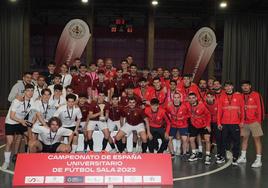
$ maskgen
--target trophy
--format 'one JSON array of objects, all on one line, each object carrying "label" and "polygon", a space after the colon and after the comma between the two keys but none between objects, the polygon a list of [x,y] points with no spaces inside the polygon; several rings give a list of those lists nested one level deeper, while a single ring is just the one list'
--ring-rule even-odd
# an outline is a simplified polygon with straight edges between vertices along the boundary
[{"label": "trophy", "polygon": [[101,112],[100,110],[101,114],[99,118],[100,121],[105,121],[106,119],[104,115],[104,110],[105,104],[99,104],[98,107],[99,105]]}]

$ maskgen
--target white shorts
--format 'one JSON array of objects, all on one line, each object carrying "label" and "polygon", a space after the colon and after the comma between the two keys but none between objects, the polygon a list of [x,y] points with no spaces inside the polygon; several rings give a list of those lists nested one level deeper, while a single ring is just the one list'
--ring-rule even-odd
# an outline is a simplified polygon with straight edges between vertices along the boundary
[{"label": "white shorts", "polygon": [[127,136],[129,136],[131,132],[135,131],[139,134],[141,132],[145,132],[145,128],[143,123],[141,123],[135,126],[133,126],[127,123],[126,123],[119,129],[122,131],[125,133],[126,133]]},{"label": "white shorts", "polygon": [[103,131],[101,130],[109,128],[108,127],[107,122],[98,121],[90,120],[87,126],[87,130],[91,130],[91,131],[95,130],[96,125],[97,126],[99,130]]},{"label": "white shorts", "polygon": [[[110,133],[111,132],[115,131],[120,129],[120,120],[116,121],[113,121],[109,119],[108,120],[107,122]],[[116,130],[115,129],[116,127]]]}]

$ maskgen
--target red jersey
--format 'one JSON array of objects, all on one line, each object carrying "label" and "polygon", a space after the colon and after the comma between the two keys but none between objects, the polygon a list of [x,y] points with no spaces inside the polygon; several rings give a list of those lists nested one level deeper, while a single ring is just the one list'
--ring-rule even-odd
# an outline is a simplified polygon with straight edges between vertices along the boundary
[{"label": "red jersey", "polygon": [[125,107],[122,114],[123,115],[121,116],[126,118],[126,122],[131,125],[134,126],[139,125],[137,124],[143,123],[145,118],[146,118],[145,114],[143,110],[137,107],[133,108],[126,107],[126,109]]},{"label": "red jersey", "polygon": [[138,83],[140,78],[138,74],[136,75],[129,75],[128,78],[128,84],[133,84],[135,88],[139,86]]},{"label": "red jersey", "polygon": [[216,97],[214,101],[212,104],[210,104],[206,102],[205,104],[211,115],[211,122],[213,123],[217,123],[217,119],[218,107],[218,103]]},{"label": "red jersey", "polygon": [[82,105],[80,104],[78,104],[79,107],[81,111],[82,115],[81,122],[85,122],[87,119],[90,107],[90,104],[86,102],[86,103]]},{"label": "red jersey", "polygon": [[182,102],[179,106],[175,106],[173,102],[169,102],[166,107],[167,113],[170,119],[171,123],[171,127],[178,128],[187,128],[188,126],[188,120],[190,116],[189,110],[185,104],[183,103]]},{"label": "red jersey", "polygon": [[229,94],[223,93],[220,97],[218,101],[218,115],[217,122],[218,120],[218,125],[227,124],[239,124],[244,123],[244,102],[242,94],[239,93],[239,92],[235,92],[237,93]]},{"label": "red jersey", "polygon": [[116,73],[116,68],[112,67],[112,68],[108,70],[108,69],[105,68],[105,77],[109,80],[111,80],[115,77]]},{"label": "red jersey", "polygon": [[154,98],[157,98],[159,100],[159,104],[162,105],[164,105],[166,101],[167,95],[167,94],[164,90],[164,88],[161,88],[161,89],[157,91],[158,90],[153,89],[149,91],[149,101]]},{"label": "red jersey", "polygon": [[121,116],[122,116],[123,111],[123,107],[119,106],[115,106],[109,105],[107,109],[108,111],[109,109],[109,119],[111,119],[113,121],[119,121]]},{"label": "red jersey", "polygon": [[148,118],[149,124],[150,127],[157,128],[165,128],[167,134],[168,133],[169,135],[170,127],[170,122],[167,116],[166,111],[166,110],[161,107],[160,106],[157,112],[152,112],[151,107],[146,107],[145,110],[145,114]]},{"label": "red jersey", "polygon": [[115,80],[114,78],[111,82],[111,87],[115,88],[114,89],[114,94],[116,94],[120,96],[121,96],[123,92],[124,92],[126,87],[128,83],[125,79],[121,79],[119,80],[115,78]]},{"label": "red jersey", "polygon": [[258,92],[254,91],[253,91],[248,94],[243,93],[244,100],[245,104],[245,124],[248,124],[256,122],[261,123],[264,119],[265,112],[264,111],[264,107],[263,100],[261,96]]},{"label": "red jersey", "polygon": [[110,82],[109,80],[105,80],[102,82],[101,83],[98,79],[93,82],[92,90],[97,90],[98,94],[100,92],[102,92],[106,95],[104,96],[108,96],[108,90],[110,90],[111,86]]},{"label": "red jersey", "polygon": [[89,89],[92,85],[91,86],[92,81],[91,83],[91,78],[87,75],[83,76],[79,75],[74,75],[71,82],[71,87],[73,88],[74,92],[75,93],[79,95],[81,94],[86,95],[88,95],[88,87]]},{"label": "red jersey", "polygon": [[184,94],[187,98],[189,94],[190,93],[195,93],[199,102],[201,100],[201,96],[200,95],[198,86],[194,83],[192,83],[189,87],[185,87],[185,86],[182,87],[183,89]]},{"label": "red jersey", "polygon": [[203,90],[202,91],[199,87],[199,92],[201,101],[204,103],[206,102],[206,98],[208,91],[207,89]]},{"label": "red jersey", "polygon": [[210,127],[211,120],[211,116],[209,111],[206,107],[204,103],[200,102],[197,102],[199,103],[195,106],[190,105],[189,109],[190,111],[190,117],[191,123],[194,127],[199,128]]},{"label": "red jersey", "polygon": [[151,90],[152,90],[154,89],[150,86],[148,86],[144,89],[146,90],[143,90],[139,87],[134,89],[134,94],[140,97],[142,100],[143,102],[144,100],[149,101],[150,99],[150,94]]},{"label": "red jersey", "polygon": [[[100,106],[101,104],[98,103],[94,101],[90,104],[89,108],[89,112],[92,112],[94,114],[99,113],[101,111]],[[106,105],[104,107],[103,113],[104,111],[104,116],[105,116],[107,111],[109,108],[109,104],[105,102],[102,104]],[[98,121],[100,116],[98,116],[96,117],[89,120],[91,120]]]},{"label": "red jersey", "polygon": [[221,90],[217,92],[215,90],[214,93],[216,98],[219,99],[220,97],[224,92],[225,91]]},{"label": "red jersey", "polygon": [[162,77],[160,78],[161,80],[161,84],[162,86],[168,88],[166,89],[170,88],[170,79],[166,79]]}]

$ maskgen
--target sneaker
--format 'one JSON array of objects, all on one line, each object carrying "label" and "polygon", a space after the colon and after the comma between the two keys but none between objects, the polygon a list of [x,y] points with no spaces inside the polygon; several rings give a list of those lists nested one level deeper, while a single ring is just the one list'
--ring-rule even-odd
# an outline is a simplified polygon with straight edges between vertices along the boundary
[{"label": "sneaker", "polygon": [[253,164],[250,166],[253,168],[258,168],[262,166],[262,162],[259,160],[255,160]]},{"label": "sneaker", "polygon": [[182,154],[184,155],[181,155],[181,159],[184,161],[188,161],[188,156],[186,154]]},{"label": "sneaker", "polygon": [[216,154],[215,156],[216,160],[219,160],[221,158],[220,154]]},{"label": "sneaker", "polygon": [[233,166],[237,166],[238,164],[237,159],[235,158],[233,158],[232,163]]},{"label": "sneaker", "polygon": [[246,163],[247,162],[246,157],[244,157],[240,156],[237,161],[237,163]]},{"label": "sneaker", "polygon": [[211,156],[210,155],[206,155],[205,158],[205,164],[207,165],[211,164]]},{"label": "sneaker", "polygon": [[225,158],[220,156],[219,157],[216,161],[217,164],[220,164],[225,163]]},{"label": "sneaker", "polygon": [[171,158],[175,158],[175,154],[173,153],[169,154],[171,155]]},{"label": "sneaker", "polygon": [[188,156],[190,156],[191,155],[189,151],[187,151],[186,154]]},{"label": "sneaker", "polygon": [[198,152],[197,157],[199,158],[197,159],[202,159],[203,157],[203,153],[202,152]]},{"label": "sneaker", "polygon": [[138,151],[138,148],[137,147],[133,147],[133,148],[132,152],[135,153],[139,152]]},{"label": "sneaker", "polygon": [[175,152],[176,157],[177,156],[180,156],[181,154],[181,149],[179,148],[177,148]]},{"label": "sneaker", "polygon": [[190,162],[197,161],[198,159],[198,158],[197,154],[195,154],[193,153],[188,160]]},{"label": "sneaker", "polygon": [[9,167],[9,163],[5,162],[4,162],[1,168],[3,170],[7,170]]}]

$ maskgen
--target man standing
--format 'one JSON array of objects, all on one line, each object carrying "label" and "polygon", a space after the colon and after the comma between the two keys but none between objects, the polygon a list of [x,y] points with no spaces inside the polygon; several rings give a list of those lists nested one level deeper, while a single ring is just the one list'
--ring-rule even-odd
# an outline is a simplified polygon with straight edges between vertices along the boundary
[{"label": "man standing", "polygon": [[47,85],[52,85],[53,83],[54,76],[55,72],[56,66],[54,61],[50,61],[47,68],[48,68],[48,72],[44,72],[43,75],[45,76]]},{"label": "man standing", "polygon": [[257,168],[262,166],[261,155],[262,157],[262,151],[261,136],[263,136],[263,131],[261,127],[261,123],[264,119],[264,108],[262,96],[257,92],[252,90],[251,82],[249,81],[242,81],[241,86],[243,94],[245,105],[245,110],[244,125],[241,129],[242,143],[242,148],[241,155],[237,161],[239,163],[246,163],[246,152],[248,144],[248,141],[250,133],[252,134],[254,140],[256,151],[256,158],[255,162],[250,167]]},{"label": "man standing", "polygon": [[34,92],[33,97],[32,97],[34,101],[40,99],[41,97],[41,91],[46,88],[46,86],[45,77],[41,75],[40,75],[37,80],[36,86],[35,84],[34,87],[35,87]]},{"label": "man standing", "polygon": [[225,92],[220,97],[218,103],[219,101],[218,108],[218,116],[217,120],[218,128],[222,131],[222,135],[223,149],[220,153],[225,158],[219,159],[223,161],[225,160],[226,150],[228,142],[231,141],[233,144],[232,153],[233,151],[233,160],[232,164],[237,166],[237,160],[239,156],[240,142],[240,127],[242,127],[244,123],[244,112],[245,114],[243,96],[238,92],[234,92],[234,87],[232,82],[228,81],[227,80],[224,84]]}]

